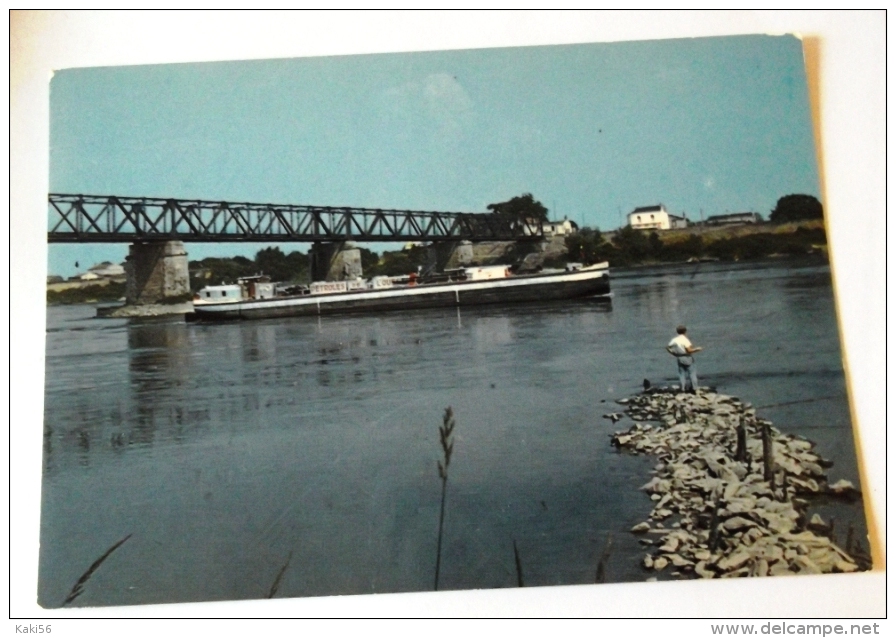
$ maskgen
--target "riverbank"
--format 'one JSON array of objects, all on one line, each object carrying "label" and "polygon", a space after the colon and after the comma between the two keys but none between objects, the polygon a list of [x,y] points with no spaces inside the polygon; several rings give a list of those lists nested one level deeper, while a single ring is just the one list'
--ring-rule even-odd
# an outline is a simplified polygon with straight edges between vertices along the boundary
[{"label": "riverbank", "polygon": [[[861,493],[846,479],[830,483],[825,469],[833,465],[815,452],[813,443],[802,437],[782,433],[768,421],[757,416],[755,408],[737,398],[705,390],[698,395],[682,393],[673,388],[662,388],[617,401],[635,423],[627,430],[612,434],[612,444],[623,450],[659,457],[651,478],[642,488],[655,504],[647,520],[633,526],[631,532],[646,536],[639,542],[649,549],[642,562],[644,569],[682,578],[711,578],[847,572],[870,569],[870,560],[849,527],[843,547],[837,544],[834,521],[808,514],[812,504],[821,499],[857,500]],[[622,417],[614,413],[605,416],[615,421]]]},{"label": "riverbank", "polygon": [[[707,261],[731,263],[813,255],[827,260],[827,240],[822,219],[782,224],[766,223],[719,227],[693,226],[686,229],[648,232],[635,231],[628,227],[603,233],[585,228],[572,235],[556,235],[537,241],[514,242],[510,241],[478,242],[472,246],[472,263],[478,265],[514,264],[528,272],[540,268],[562,268],[569,262],[596,263],[608,261],[614,270],[668,266],[673,267],[691,263],[696,266]],[[259,251],[254,261],[238,256],[230,258],[208,258],[190,263],[193,288],[197,290],[209,282],[235,281],[238,277],[266,273],[276,281],[308,282],[307,256],[297,250],[285,256],[277,247]],[[47,305],[121,301],[126,295],[124,280],[101,279],[89,282],[73,281],[47,284]],[[432,265],[432,256],[425,246],[413,246],[400,251],[387,251],[380,255],[366,249],[361,249],[365,276],[406,274]],[[444,264],[447,269],[462,266],[455,255]]]},{"label": "riverbank", "polygon": [[761,270],[783,266],[791,268],[816,267],[815,266],[829,267],[830,263],[826,252],[816,252],[803,255],[772,255],[736,261],[730,260],[647,262],[631,265],[611,267],[611,280],[650,278],[669,275],[678,276],[691,280],[703,273],[732,272],[746,270]]},{"label": "riverbank", "polygon": [[585,228],[566,238],[566,250],[573,261],[592,262],[609,261],[614,267],[698,261],[742,261],[774,256],[797,256],[811,254],[827,254],[827,237],[822,219],[783,224],[767,223],[720,227],[691,226],[685,229],[642,231],[626,227],[605,233]]},{"label": "riverbank", "polygon": [[186,301],[187,302],[171,303],[148,304],[113,306],[103,306],[97,307],[97,317],[102,318],[158,317],[156,316],[179,315],[193,312],[193,307],[192,302]]},{"label": "riverbank", "polygon": [[120,282],[108,280],[99,280],[95,282],[68,282],[47,285],[46,299],[48,305],[58,305],[81,304],[118,301],[124,299],[126,286],[125,282]]}]

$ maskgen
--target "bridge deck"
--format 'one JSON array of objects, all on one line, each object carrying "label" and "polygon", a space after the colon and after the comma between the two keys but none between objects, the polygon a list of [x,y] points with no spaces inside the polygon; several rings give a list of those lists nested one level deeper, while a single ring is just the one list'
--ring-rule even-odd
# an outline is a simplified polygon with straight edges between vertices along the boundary
[{"label": "bridge deck", "polygon": [[533,220],[513,219],[490,213],[466,213],[362,208],[245,203],[215,201],[64,194],[49,194],[48,242],[53,243],[131,243],[158,240],[179,240],[189,242],[242,242],[389,241],[480,241],[538,239],[543,236],[541,224]]}]

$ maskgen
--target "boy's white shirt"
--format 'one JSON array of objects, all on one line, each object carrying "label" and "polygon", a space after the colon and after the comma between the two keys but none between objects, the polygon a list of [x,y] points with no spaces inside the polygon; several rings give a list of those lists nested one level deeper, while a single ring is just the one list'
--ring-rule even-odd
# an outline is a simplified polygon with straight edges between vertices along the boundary
[{"label": "boy's white shirt", "polygon": [[670,341],[669,345],[677,354],[684,355],[688,354],[688,349],[692,347],[692,345],[688,338],[683,334],[678,335]]}]

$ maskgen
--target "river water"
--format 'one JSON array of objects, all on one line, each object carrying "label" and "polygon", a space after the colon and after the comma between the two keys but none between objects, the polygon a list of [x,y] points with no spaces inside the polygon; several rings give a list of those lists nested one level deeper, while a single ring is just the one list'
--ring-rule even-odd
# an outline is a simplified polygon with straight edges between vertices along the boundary
[{"label": "river water", "polygon": [[[637,488],[648,480],[653,459],[618,453],[608,442],[614,425],[602,415],[620,409],[612,400],[640,391],[644,378],[656,385],[676,383],[674,360],[663,350],[678,323],[687,323],[692,341],[706,349],[696,358],[701,382],[751,402],[781,430],[807,435],[834,464],[828,475],[859,484],[828,264],[810,260],[775,260],[751,263],[669,266],[613,272],[613,302],[588,301],[343,317],[282,319],[220,324],[186,324],[179,317],[150,320],[95,319],[94,306],[48,307],[39,601],[44,607],[59,607],[84,571],[118,540],[133,535],[95,570],[72,605],[111,605],[257,598],[268,596],[280,572],[277,597],[432,590],[440,500],[438,426],[448,405],[456,413],[456,441],[449,471],[439,589],[516,587],[515,543],[526,585],[594,583],[597,562],[612,535],[607,581],[645,580],[638,541],[627,530],[648,515],[652,502]],[[817,508],[844,533],[850,521],[863,538],[865,526],[860,505],[824,504]]]}]

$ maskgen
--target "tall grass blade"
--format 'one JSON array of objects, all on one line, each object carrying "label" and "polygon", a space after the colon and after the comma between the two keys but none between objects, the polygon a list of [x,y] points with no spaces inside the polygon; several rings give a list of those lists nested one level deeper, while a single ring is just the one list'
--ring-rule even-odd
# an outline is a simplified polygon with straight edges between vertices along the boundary
[{"label": "tall grass blade", "polygon": [[85,571],[75,584],[62,604],[64,606],[70,603],[83,593],[83,587],[102,564],[113,552],[133,535],[129,534],[114,544]]},{"label": "tall grass blade", "polygon": [[607,565],[610,557],[612,545],[612,534],[608,534],[606,544],[603,552],[598,562],[595,577],[595,583],[602,583],[606,582],[606,575]]},{"label": "tall grass blade", "polygon": [[273,598],[276,594],[278,590],[281,583],[282,578],[286,571],[289,565],[291,560],[292,553],[290,550],[286,561],[279,571],[268,593],[267,598],[269,599]]},{"label": "tall grass blade", "polygon": [[439,476],[442,482],[442,487],[437,544],[437,553],[434,582],[434,590],[438,590],[440,571],[441,556],[447,481],[447,472],[453,449],[453,442],[451,438],[455,424],[453,409],[449,406],[445,411],[442,424],[439,429],[440,443],[443,453],[443,461],[437,461]]}]

